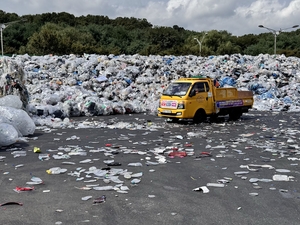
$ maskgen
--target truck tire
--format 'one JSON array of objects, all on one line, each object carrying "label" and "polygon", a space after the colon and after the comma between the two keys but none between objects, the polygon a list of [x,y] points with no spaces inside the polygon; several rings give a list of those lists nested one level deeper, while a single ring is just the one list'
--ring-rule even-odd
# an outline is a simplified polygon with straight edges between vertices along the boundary
[{"label": "truck tire", "polygon": [[232,109],[229,113],[229,120],[235,121],[239,119],[240,119],[241,115],[242,117],[242,112],[240,108],[235,108],[237,109]]},{"label": "truck tire", "polygon": [[210,123],[218,122],[217,121],[218,119],[218,115],[217,114],[214,114],[210,115]]},{"label": "truck tire", "polygon": [[195,123],[201,123],[206,121],[207,117],[207,116],[204,110],[202,109],[198,109],[194,116],[193,121]]}]

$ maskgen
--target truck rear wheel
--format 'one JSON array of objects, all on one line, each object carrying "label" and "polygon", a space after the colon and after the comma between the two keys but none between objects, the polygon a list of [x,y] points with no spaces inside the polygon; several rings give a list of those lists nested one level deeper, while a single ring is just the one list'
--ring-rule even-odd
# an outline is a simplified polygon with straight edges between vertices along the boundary
[{"label": "truck rear wheel", "polygon": [[242,113],[241,109],[237,108],[238,109],[232,109],[229,113],[229,120],[233,120],[234,121],[240,119],[241,115],[242,117]]},{"label": "truck rear wheel", "polygon": [[201,123],[206,121],[207,117],[207,116],[204,110],[202,109],[198,109],[194,116],[193,121],[195,123]]},{"label": "truck rear wheel", "polygon": [[210,122],[212,123],[217,122],[218,116],[217,114],[213,114],[211,115],[210,116]]}]

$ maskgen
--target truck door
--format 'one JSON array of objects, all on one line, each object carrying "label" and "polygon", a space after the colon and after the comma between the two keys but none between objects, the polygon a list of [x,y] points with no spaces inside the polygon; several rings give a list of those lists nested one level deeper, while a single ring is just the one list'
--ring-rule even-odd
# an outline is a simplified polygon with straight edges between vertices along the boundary
[{"label": "truck door", "polygon": [[199,108],[203,108],[205,110],[206,114],[210,114],[213,112],[214,108],[213,100],[212,95],[212,89],[211,91],[208,82],[198,82],[194,84],[190,92],[189,96],[189,103],[187,107],[191,107],[191,111],[193,115]]}]

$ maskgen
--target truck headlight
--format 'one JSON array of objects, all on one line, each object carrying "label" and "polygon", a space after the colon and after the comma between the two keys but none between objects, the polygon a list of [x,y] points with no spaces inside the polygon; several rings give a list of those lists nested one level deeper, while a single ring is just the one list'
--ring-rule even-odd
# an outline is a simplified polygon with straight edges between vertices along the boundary
[{"label": "truck headlight", "polygon": [[184,109],[185,107],[184,102],[179,102],[177,108],[178,109]]}]

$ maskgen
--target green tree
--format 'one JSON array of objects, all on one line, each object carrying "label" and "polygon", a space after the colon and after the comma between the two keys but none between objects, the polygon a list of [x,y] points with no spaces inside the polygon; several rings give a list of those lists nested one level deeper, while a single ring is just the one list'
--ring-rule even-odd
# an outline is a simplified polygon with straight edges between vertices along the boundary
[{"label": "green tree", "polygon": [[243,53],[244,53],[244,51],[248,46],[255,45],[259,42],[258,41],[257,35],[249,34],[245,35],[239,37],[233,36],[232,38],[232,42],[236,44],[238,46],[239,46],[240,51],[238,52]]},{"label": "green tree", "polygon": [[205,44],[209,50],[210,54],[217,54],[222,52],[225,54],[231,54],[223,52],[229,48],[225,46],[231,45],[228,42],[231,36],[231,34],[226,31],[222,31],[212,30],[213,31],[209,31],[206,38],[205,39]]},{"label": "green tree", "polygon": [[227,41],[226,43],[222,43],[217,50],[216,54],[218,55],[222,55],[229,54],[239,53],[239,48],[232,43],[233,42]]},{"label": "green tree", "polygon": [[60,26],[52,23],[47,23],[42,27],[40,31],[33,34],[30,38],[26,48],[29,54],[39,55],[48,54],[59,54],[60,52],[59,48],[60,42],[59,32],[62,28]]},{"label": "green tree", "polygon": [[[184,41],[177,30],[172,29],[174,28],[166,27],[156,27],[148,31],[149,32],[150,44],[156,46],[155,49],[159,49],[159,53],[168,49],[172,49],[175,46],[182,46]],[[151,54],[153,54],[152,51]]]},{"label": "green tree", "polygon": [[[190,31],[176,25],[172,27],[162,27],[154,26],[145,19],[121,17],[114,19],[110,19],[106,16],[96,15],[90,15],[77,17],[66,12],[54,13],[46,13],[34,15],[25,15],[21,17],[14,13],[6,13],[0,9],[0,23],[5,23],[24,19],[28,20],[26,22],[10,25],[3,31],[4,47],[4,54],[11,54],[15,53],[24,54],[35,54],[39,55],[50,54],[68,54],[72,53],[77,54],[89,53],[104,54],[139,54],[143,55],[158,54],[162,55],[166,54],[173,55],[199,55],[199,44],[193,39],[196,37],[200,40],[205,32]],[[239,37],[233,36],[226,31],[210,30],[201,45],[201,56],[225,54],[234,54],[236,53],[254,55],[265,53],[274,54],[274,34],[267,32],[258,35],[248,34]],[[282,32],[277,37],[277,53],[289,56],[300,56],[300,29],[290,32]]]},{"label": "green tree", "polygon": [[42,27],[40,31],[33,34],[28,43],[26,49],[29,54],[41,55],[46,54],[55,54],[60,55],[68,53],[69,54],[71,53],[76,54],[91,53],[95,44],[95,42],[91,34],[86,32],[86,30],[81,31],[73,27],[67,26],[63,26],[51,23],[47,23]]},{"label": "green tree", "polygon": [[[252,55],[253,56],[258,55],[262,53],[264,54],[268,52],[270,49],[268,45],[265,43],[267,43],[266,40],[260,40],[257,44],[248,46],[244,51],[244,54],[248,55]],[[272,52],[271,54],[273,54]]]},{"label": "green tree", "polygon": [[127,18],[129,17],[117,17],[116,19],[112,21],[112,25],[117,26],[122,26],[127,28],[125,29],[135,29],[140,28],[138,29],[143,29],[147,28],[152,27],[152,24],[150,23],[145,19],[138,19],[133,17]]},{"label": "green tree", "polygon": [[99,25],[107,25],[111,24],[111,20],[106,16],[92,15],[88,14],[87,16],[81,16],[76,18],[76,21],[78,25],[83,25],[87,26],[92,24]]}]

